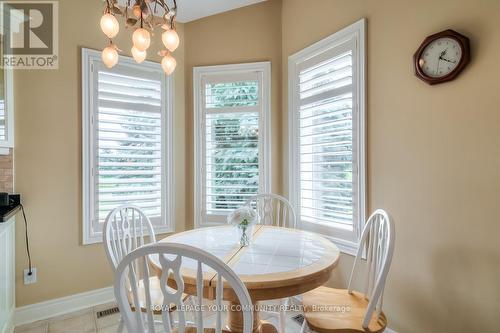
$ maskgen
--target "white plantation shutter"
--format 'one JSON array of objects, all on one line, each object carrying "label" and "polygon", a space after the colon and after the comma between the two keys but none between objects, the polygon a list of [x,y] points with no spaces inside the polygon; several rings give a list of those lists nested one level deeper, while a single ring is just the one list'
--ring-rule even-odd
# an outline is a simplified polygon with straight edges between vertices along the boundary
[{"label": "white plantation shutter", "polygon": [[252,196],[259,194],[259,180],[258,113],[254,112],[221,114],[217,113],[206,113],[206,147],[205,151],[206,163],[205,185],[206,189],[206,208],[207,214],[218,214],[233,210],[239,207]]},{"label": "white plantation shutter", "polygon": [[[196,226],[225,223],[227,214],[240,207],[251,197],[268,190],[268,161],[266,145],[267,135],[268,91],[269,85],[264,72],[268,71],[267,67],[244,70],[245,65],[203,67],[195,69],[195,85],[197,92],[197,106],[195,122],[200,125],[201,130],[196,139],[197,152],[196,159]],[[235,66],[241,67],[236,71]]]},{"label": "white plantation shutter", "polygon": [[360,22],[290,57],[290,109],[291,175],[290,186],[292,200],[299,214],[302,227],[329,235],[343,245],[355,247],[364,218],[364,89],[364,62],[363,58],[364,42],[364,26]]},{"label": "white plantation shutter", "polygon": [[88,156],[90,178],[88,182],[88,214],[90,238],[98,238],[106,217],[111,210],[123,204],[132,204],[141,208],[151,220],[157,231],[169,231],[167,212],[169,208],[168,174],[170,168],[167,164],[169,133],[167,133],[167,81],[158,64],[138,65],[122,59],[118,65],[111,69],[105,68],[97,58],[89,65],[90,88],[88,117],[90,122],[88,130]]},{"label": "white plantation shutter", "polygon": [[94,171],[96,179],[96,189],[95,204],[99,223],[103,222],[109,211],[122,204],[132,203],[142,208],[150,218],[161,217],[162,211],[162,156],[161,151],[162,125],[161,106],[162,102],[161,93],[161,80],[155,79],[140,79],[131,76],[119,75],[114,72],[98,70],[98,100],[99,106],[94,120],[97,124],[97,148],[95,152],[96,167]]}]

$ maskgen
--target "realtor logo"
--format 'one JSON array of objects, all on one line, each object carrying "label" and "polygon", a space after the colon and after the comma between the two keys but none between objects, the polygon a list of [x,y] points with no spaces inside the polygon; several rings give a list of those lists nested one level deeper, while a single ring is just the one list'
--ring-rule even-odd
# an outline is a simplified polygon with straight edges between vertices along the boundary
[{"label": "realtor logo", "polygon": [[58,1],[1,1],[1,22],[2,52],[0,62],[0,67],[4,68],[25,69],[58,69]]}]

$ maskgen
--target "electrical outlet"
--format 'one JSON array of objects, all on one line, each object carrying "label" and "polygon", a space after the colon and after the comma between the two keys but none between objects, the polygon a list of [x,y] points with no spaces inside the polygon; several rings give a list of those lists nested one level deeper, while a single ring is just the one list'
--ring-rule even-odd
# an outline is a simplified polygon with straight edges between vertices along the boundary
[{"label": "electrical outlet", "polygon": [[35,267],[32,267],[31,274],[30,276],[29,271],[29,269],[24,269],[24,285],[32,284],[37,282],[37,271]]}]

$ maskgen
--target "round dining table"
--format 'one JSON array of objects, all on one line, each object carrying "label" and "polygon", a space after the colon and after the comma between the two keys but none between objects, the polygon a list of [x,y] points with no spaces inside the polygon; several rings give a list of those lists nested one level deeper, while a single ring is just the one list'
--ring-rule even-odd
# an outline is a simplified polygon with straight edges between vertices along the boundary
[{"label": "round dining table", "polygon": [[[301,294],[321,286],[327,281],[339,258],[339,250],[332,242],[318,234],[301,230],[259,225],[253,227],[250,245],[243,247],[239,245],[239,230],[231,225],[223,226],[200,228],[183,232],[169,236],[160,241],[190,245],[204,250],[216,256],[229,266],[240,278],[248,290],[254,305],[254,321],[253,332],[268,333],[276,333],[277,329],[270,323],[260,320],[258,301],[286,298]],[[230,302],[227,324],[227,329],[231,332],[238,333],[243,331],[243,316],[236,297],[231,291],[224,288],[223,296],[225,300]],[[184,292],[192,295],[196,294],[196,268],[197,263],[193,260],[185,260],[183,264],[182,274],[185,286]],[[209,299],[215,299],[216,273],[207,268],[203,273],[204,293],[203,297]],[[153,260],[153,264],[161,272],[161,266]]]}]

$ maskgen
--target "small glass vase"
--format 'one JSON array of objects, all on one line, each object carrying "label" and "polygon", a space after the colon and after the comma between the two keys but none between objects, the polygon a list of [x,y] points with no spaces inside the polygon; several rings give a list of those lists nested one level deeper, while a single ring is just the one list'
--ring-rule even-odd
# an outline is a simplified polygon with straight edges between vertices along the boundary
[{"label": "small glass vase", "polygon": [[249,246],[251,242],[253,227],[252,225],[239,225],[238,227],[240,239],[239,244],[243,247]]}]

